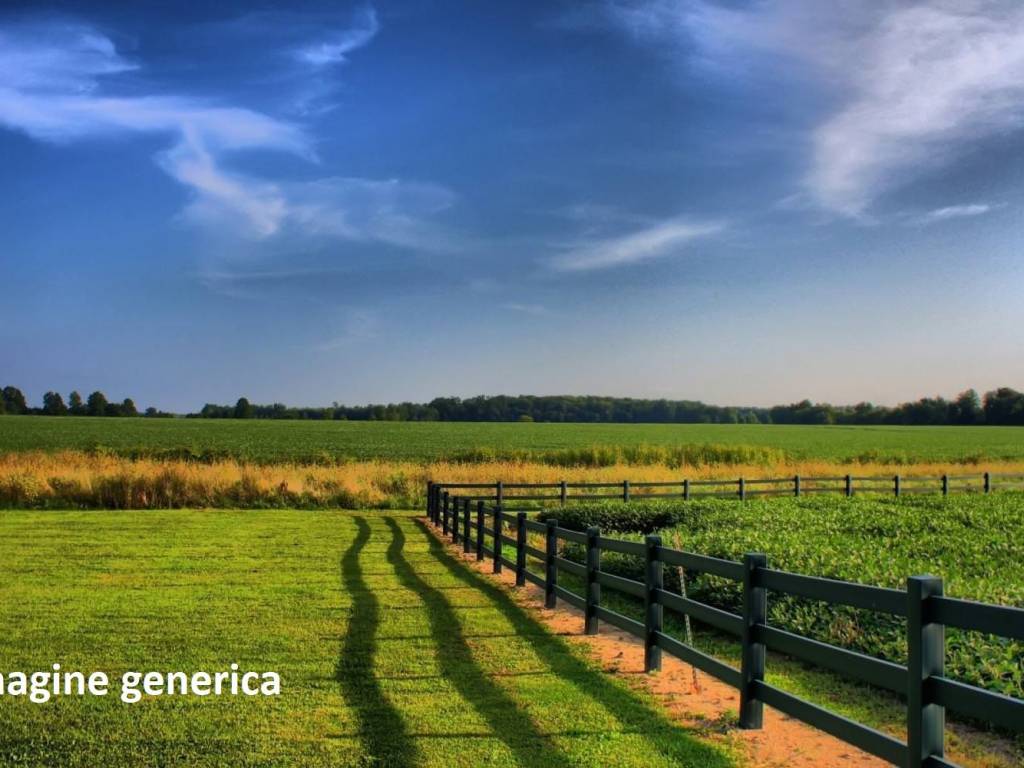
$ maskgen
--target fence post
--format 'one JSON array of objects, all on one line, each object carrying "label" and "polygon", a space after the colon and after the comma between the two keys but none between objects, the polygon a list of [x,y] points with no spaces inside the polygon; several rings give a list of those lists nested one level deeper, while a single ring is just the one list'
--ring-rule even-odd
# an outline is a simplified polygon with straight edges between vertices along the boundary
[{"label": "fence post", "polygon": [[428,519],[433,523],[433,482],[428,480],[427,483],[426,504],[426,508]]},{"label": "fence post", "polygon": [[845,477],[845,495],[848,497],[852,497],[853,493],[853,482],[852,475],[848,474]]},{"label": "fence post", "polygon": [[624,480],[622,484],[623,488],[622,487],[623,501],[626,502],[630,502],[630,485],[628,480]]},{"label": "fence post", "polygon": [[663,588],[663,564],[659,557],[658,551],[661,546],[661,536],[648,535],[645,539],[645,558],[646,562],[645,575],[645,641],[644,672],[661,671],[661,650],[657,643],[657,634],[663,631],[663,608],[654,592]]},{"label": "fence post", "polygon": [[451,521],[451,540],[453,544],[457,544],[459,541],[459,513],[461,505],[461,498],[457,496],[452,498]]},{"label": "fence post", "polygon": [[738,493],[740,501],[745,501],[746,497],[746,493],[745,478],[740,477],[738,481]]},{"label": "fence post", "polygon": [[899,498],[901,491],[901,479],[899,474],[894,475],[894,495]]},{"label": "fence post", "polygon": [[942,676],[944,666],[944,626],[930,620],[928,608],[928,599],[944,594],[942,578],[930,576],[909,577],[907,582],[908,604],[908,695],[908,766],[919,768],[927,763],[930,757],[944,757],[945,708],[931,702],[928,692],[928,679],[932,676]]},{"label": "fence post", "polygon": [[449,492],[445,491],[443,494],[442,519],[442,532],[444,536],[447,536],[449,531],[449,511],[450,499]]},{"label": "fence post", "polygon": [[439,486],[435,486],[433,490],[432,507],[433,515],[432,519],[435,526],[440,525],[440,504],[441,492]]},{"label": "fence post", "polygon": [[990,493],[991,489],[991,476],[989,472],[984,472],[984,493]]},{"label": "fence post", "polygon": [[689,479],[684,479],[683,484],[683,496],[684,500],[690,500],[690,483]]},{"label": "fence post", "polygon": [[794,476],[794,497],[801,497],[801,479],[799,474]]},{"label": "fence post", "polygon": [[527,518],[527,512],[519,512],[517,515],[517,526],[516,566],[515,570],[517,586],[524,586],[526,581],[525,573],[526,569],[526,536],[527,532],[525,523]]},{"label": "fence post", "polygon": [[476,558],[478,562],[484,559],[484,553],[483,549],[484,545],[485,509],[485,502],[478,499],[476,513]]},{"label": "fence post", "polygon": [[567,483],[564,479],[560,483],[560,498],[561,506],[565,506],[567,502]]},{"label": "fence post", "polygon": [[600,569],[600,551],[598,543],[599,533],[599,527],[592,526],[586,530],[586,549],[585,626],[584,630],[587,635],[598,635],[598,621],[597,610],[600,604],[600,585],[598,581],[598,573]]},{"label": "fence post", "polygon": [[494,507],[493,513],[494,515],[492,528],[493,548],[493,565],[492,572],[498,574],[502,572],[502,563],[501,559],[502,555],[502,509],[500,505]]},{"label": "fence post", "polygon": [[758,553],[746,553],[743,559],[743,621],[739,726],[744,729],[761,729],[763,722],[763,705],[754,694],[754,682],[764,680],[765,666],[765,645],[756,640],[754,626],[767,622],[767,593],[765,589],[755,585],[755,570],[767,566],[766,555]]},{"label": "fence post", "polygon": [[472,539],[470,535],[470,528],[471,500],[466,498],[463,511],[463,550],[464,554],[469,554],[472,550]]},{"label": "fence post", "polygon": [[949,492],[949,478],[947,474],[942,475],[942,495],[947,496]]},{"label": "fence post", "polygon": [[503,481],[496,481],[496,505],[500,507],[503,505]]},{"label": "fence post", "polygon": [[557,520],[549,519],[546,523],[546,551],[545,608],[554,608],[556,604],[555,588],[557,584],[557,569],[555,561],[557,554],[557,537],[555,531],[557,524]]}]

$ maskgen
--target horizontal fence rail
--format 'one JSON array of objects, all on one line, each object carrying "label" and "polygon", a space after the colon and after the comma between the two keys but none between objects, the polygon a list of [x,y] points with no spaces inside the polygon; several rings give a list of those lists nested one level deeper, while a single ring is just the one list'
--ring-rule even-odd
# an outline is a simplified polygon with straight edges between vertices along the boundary
[{"label": "horizontal fence rail", "polygon": [[[739,724],[741,728],[760,729],[765,704],[895,765],[917,767],[955,765],[944,758],[945,710],[1013,732],[1024,733],[1024,701],[945,677],[945,626],[1024,641],[1024,609],[980,603],[943,596],[943,579],[933,576],[908,577],[906,591],[791,573],[769,568],[765,554],[747,553],[741,561],[731,561],[664,547],[659,536],[648,536],[641,542],[604,537],[596,527],[581,532],[560,527],[555,519],[540,522],[488,500],[513,498],[502,495],[509,489],[534,489],[529,484],[459,486],[430,482],[427,489],[427,512],[430,522],[479,560],[491,557],[495,574],[507,567],[514,570],[517,586],[531,583],[543,589],[546,607],[553,608],[559,599],[583,611],[585,634],[596,634],[600,620],[644,640],[645,672],[660,670],[663,651],[740,690]],[[891,615],[905,620],[908,658],[906,666],[802,636],[767,624],[769,595],[791,595]],[[905,742],[805,700],[765,682],[766,653],[768,649],[904,697],[907,707],[907,738]],[[742,613],[735,614],[664,589],[663,567],[677,566],[735,581],[742,587]],[[740,639],[740,668],[733,667],[664,632],[664,613],[666,609]],[[644,560],[644,582],[601,571],[601,552],[628,554]],[[625,594],[642,604],[643,622],[602,606],[602,588]],[[619,489],[616,498],[628,500],[632,490],[641,486],[667,487],[666,483],[554,484],[563,504],[571,487]],[[582,595],[558,583],[559,573],[567,573],[582,583]],[[477,491],[481,488],[495,489],[495,496],[454,496],[452,489]],[[581,562],[566,556],[560,544],[571,543],[585,552]],[[747,484],[757,487],[776,480],[739,482],[738,495],[743,499]],[[985,492],[993,491],[992,474],[979,475]],[[731,481],[701,481],[688,486],[715,487]],[[953,478],[943,477],[942,490],[948,493]],[[837,478],[848,492],[853,478]],[[833,478],[803,479],[812,482],[837,481]],[[798,495],[802,489],[801,478],[794,478]],[[896,493],[904,489],[896,477]]]},{"label": "horizontal fence rail", "polygon": [[711,498],[730,498],[742,500],[764,496],[797,496],[824,494],[835,494],[850,497],[863,494],[879,494],[897,496],[919,494],[991,493],[997,490],[1024,490],[1024,473],[984,473],[934,476],[904,475],[871,476],[850,474],[841,476],[793,476],[781,478],[748,478],[701,480],[680,479],[676,481],[640,482],[629,481],[592,483],[563,481],[554,483],[437,483],[430,486],[464,499],[491,502],[507,509],[510,503],[557,502],[563,506],[572,501],[619,500],[662,498],[684,499]]}]

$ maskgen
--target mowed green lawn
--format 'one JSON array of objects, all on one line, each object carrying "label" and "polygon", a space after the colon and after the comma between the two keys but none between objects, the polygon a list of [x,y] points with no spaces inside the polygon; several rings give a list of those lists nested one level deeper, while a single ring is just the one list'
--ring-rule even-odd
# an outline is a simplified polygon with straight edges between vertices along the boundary
[{"label": "mowed green lawn", "polygon": [[37,705],[23,697],[0,696],[0,765],[381,766],[571,766],[728,766],[729,756],[668,722],[647,699],[599,671],[575,648],[545,630],[511,600],[503,588],[451,558],[410,514],[219,510],[148,512],[4,512],[0,517],[0,672],[46,670],[56,661],[66,670],[105,671],[116,681],[124,671],[222,671],[235,661],[244,669],[279,672],[283,690],[279,698],[154,696],[134,705],[120,702],[114,684],[107,698],[58,697]]},{"label": "mowed green lawn", "polygon": [[475,448],[499,453],[564,451],[602,445],[615,446],[706,444],[761,446],[778,449],[795,459],[849,460],[867,456],[928,461],[975,459],[1024,459],[1024,427],[952,427],[612,424],[543,424],[426,422],[340,422],[4,416],[0,418],[0,453],[31,450],[89,450],[102,447],[123,455],[167,455],[184,454],[233,456],[263,462],[346,458],[424,461],[452,456]]}]

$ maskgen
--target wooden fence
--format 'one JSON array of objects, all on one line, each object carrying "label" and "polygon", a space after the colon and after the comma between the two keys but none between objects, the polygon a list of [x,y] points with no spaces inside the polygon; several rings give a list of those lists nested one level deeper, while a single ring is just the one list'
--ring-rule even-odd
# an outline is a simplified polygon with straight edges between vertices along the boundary
[{"label": "wooden fence", "polygon": [[[1024,733],[1024,701],[953,680],[944,675],[945,626],[1024,641],[1024,610],[945,597],[941,577],[925,576],[908,577],[906,591],[852,583],[770,569],[765,554],[747,553],[740,563],[664,547],[659,536],[647,536],[643,543],[604,537],[596,527],[583,532],[560,528],[556,520],[532,521],[526,512],[486,504],[487,499],[454,496],[448,489],[456,486],[430,483],[426,491],[429,521],[479,560],[491,557],[495,573],[514,568],[517,586],[530,582],[544,589],[547,607],[554,607],[559,599],[584,611],[584,632],[596,635],[601,620],[644,640],[646,671],[659,670],[664,651],[740,690],[739,724],[741,728],[760,729],[764,703],[895,765],[936,768],[956,765],[944,758],[945,709],[1017,733]],[[909,662],[905,666],[787,632],[767,624],[769,592],[802,597],[905,618]],[[907,742],[903,741],[815,705],[764,681],[767,648],[905,697],[907,706]],[[729,579],[742,585],[742,614],[734,614],[665,590],[662,570],[667,565]],[[739,638],[742,647],[739,670],[664,632],[665,608]],[[644,559],[644,582],[601,571],[601,552],[616,552]],[[644,621],[638,621],[601,605],[602,587],[642,600]],[[583,563],[562,557],[559,542],[570,542],[585,548]],[[557,576],[563,572],[582,580],[582,595],[560,586]],[[543,573],[536,573],[527,567],[528,557],[543,563]],[[507,489],[539,486],[498,485],[497,498]],[[529,533],[544,539],[543,549],[532,545]],[[629,498],[630,486],[626,483],[620,498]],[[564,504],[567,485],[558,486]],[[457,486],[471,490],[496,486]]]},{"label": "wooden fence", "polygon": [[760,496],[800,496],[830,493],[850,497],[861,494],[878,494],[898,496],[916,494],[990,493],[999,490],[1024,490],[1024,473],[983,473],[933,476],[908,475],[862,476],[849,474],[840,476],[793,476],[782,478],[699,480],[680,479],[676,481],[636,482],[625,480],[618,482],[590,483],[561,481],[556,483],[440,483],[433,485],[443,491],[458,492],[462,499],[491,501],[500,505],[516,502],[557,502],[563,506],[571,501],[610,500],[628,501],[643,498],[665,498],[688,499],[717,497],[743,500]]}]

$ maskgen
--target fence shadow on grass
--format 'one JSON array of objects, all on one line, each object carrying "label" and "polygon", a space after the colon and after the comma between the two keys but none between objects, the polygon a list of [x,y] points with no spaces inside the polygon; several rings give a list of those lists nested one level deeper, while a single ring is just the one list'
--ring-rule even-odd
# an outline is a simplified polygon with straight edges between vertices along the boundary
[{"label": "fence shadow on grass", "polygon": [[359,736],[366,754],[374,764],[405,768],[416,763],[417,750],[401,715],[386,698],[375,674],[376,634],[380,619],[379,601],[367,584],[359,562],[360,554],[371,537],[371,529],[364,518],[354,517],[359,532],[341,560],[341,576],[345,592],[353,597],[351,615],[336,668],[336,676],[347,704],[356,715]]},{"label": "fence shadow on grass", "polygon": [[[450,681],[463,699],[470,703],[488,725],[493,736],[503,742],[515,756],[519,765],[538,765],[566,768],[572,764],[550,741],[550,737],[540,732],[529,716],[476,662],[456,614],[443,592],[427,583],[405,556],[406,535],[394,517],[386,517],[385,521],[391,530],[392,540],[388,548],[387,557],[402,584],[419,596],[423,603],[438,651],[438,661],[442,675]],[[436,541],[431,535],[428,539],[432,551]]]},{"label": "fence shadow on grass", "polygon": [[[581,694],[595,700],[619,720],[623,731],[642,733],[663,757],[680,764],[712,767],[730,765],[731,761],[718,750],[700,742],[685,729],[670,722],[666,716],[638,695],[620,686],[567,648],[564,640],[547,631],[510,597],[504,589],[451,556],[423,520],[417,518],[416,522],[429,542],[429,551],[455,579],[482,592],[500,610],[519,636],[530,636],[532,649],[553,674],[573,684]],[[394,529],[398,526],[389,518],[388,523]]]}]

